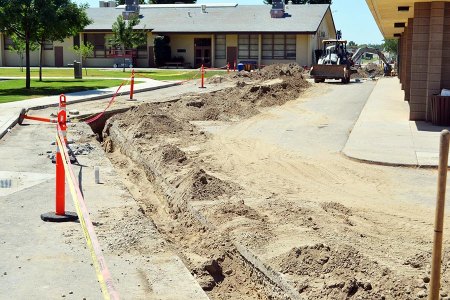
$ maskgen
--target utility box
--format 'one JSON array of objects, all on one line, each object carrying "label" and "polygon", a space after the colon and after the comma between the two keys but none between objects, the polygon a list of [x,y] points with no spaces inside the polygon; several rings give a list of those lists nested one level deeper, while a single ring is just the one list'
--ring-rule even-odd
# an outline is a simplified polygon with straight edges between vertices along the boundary
[{"label": "utility box", "polygon": [[73,65],[74,69],[74,78],[77,79],[82,79],[82,69],[81,62],[74,61]]}]

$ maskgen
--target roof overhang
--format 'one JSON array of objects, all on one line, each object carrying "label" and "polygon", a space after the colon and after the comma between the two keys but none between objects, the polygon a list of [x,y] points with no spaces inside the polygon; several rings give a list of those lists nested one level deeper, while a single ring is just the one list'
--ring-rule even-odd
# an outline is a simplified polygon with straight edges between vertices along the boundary
[{"label": "roof overhang", "polygon": [[[408,18],[413,18],[414,14],[414,3],[419,2],[432,2],[437,0],[366,0],[369,7],[381,32],[386,39],[398,37],[399,34],[403,33],[404,30],[403,23],[407,26]],[[449,2],[449,0],[443,2]]]}]

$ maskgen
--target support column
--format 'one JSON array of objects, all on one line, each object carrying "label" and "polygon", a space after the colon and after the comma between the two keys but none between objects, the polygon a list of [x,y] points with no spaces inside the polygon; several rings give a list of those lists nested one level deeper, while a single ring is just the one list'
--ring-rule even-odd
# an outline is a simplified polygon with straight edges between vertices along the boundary
[{"label": "support column", "polygon": [[258,34],[258,69],[262,68],[261,67],[262,57],[262,34]]},{"label": "support column", "polygon": [[404,84],[405,97],[405,101],[409,101],[410,99],[411,74],[412,54],[412,42],[414,26],[414,19],[410,18],[408,21],[408,24],[406,40],[405,50],[404,73],[404,78],[405,86]]},{"label": "support column", "polygon": [[[403,43],[404,35],[403,33],[400,38],[398,40],[398,45],[397,64],[397,76],[399,79],[400,83],[402,83],[402,65],[403,51],[404,41]],[[402,88],[403,90],[403,85]]]},{"label": "support column", "polygon": [[430,29],[430,25],[431,3],[423,3],[419,2],[414,4],[414,16],[412,40],[411,72],[410,93],[410,120],[426,120],[427,84],[428,78],[428,69]]},{"label": "support column", "polygon": [[450,43],[447,42],[450,40],[450,3],[445,1],[444,16],[443,37],[443,41],[448,41],[443,43],[442,59],[441,76],[441,88],[445,88],[450,89]]},{"label": "support column", "polygon": [[441,88],[443,55],[444,33],[445,5],[445,2],[432,2],[431,5],[430,19],[429,36],[429,51],[428,64],[428,75],[426,101],[426,119],[427,121],[431,120],[430,96],[439,93]]},{"label": "support column", "polygon": [[4,46],[4,35],[0,33],[0,67],[1,67],[5,66],[4,57],[5,53]]},{"label": "support column", "polygon": [[213,34],[211,34],[211,67],[216,67],[215,64],[215,35]]}]

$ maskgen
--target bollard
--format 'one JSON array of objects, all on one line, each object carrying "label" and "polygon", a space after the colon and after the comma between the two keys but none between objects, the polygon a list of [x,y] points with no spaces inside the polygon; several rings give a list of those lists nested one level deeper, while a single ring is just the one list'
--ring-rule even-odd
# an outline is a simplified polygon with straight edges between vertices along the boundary
[{"label": "bollard", "polygon": [[230,71],[230,65],[231,64],[227,63],[227,73],[231,72]]},{"label": "bollard", "polygon": [[[43,221],[54,222],[61,222],[74,221],[78,219],[77,214],[72,212],[65,212],[65,174],[63,158],[61,152],[66,150],[64,149],[60,149],[58,142],[56,142],[57,149],[56,154],[56,194],[55,198],[56,206],[55,212],[51,212],[43,214],[41,214],[41,218]],[[60,107],[60,110],[58,114],[57,127],[57,137],[62,136],[65,140],[66,138],[65,132],[67,128],[66,122],[67,120],[65,106],[64,108]],[[62,147],[67,147],[67,140],[61,141]],[[60,100],[64,98],[65,100],[65,96],[60,98]],[[65,105],[65,101],[63,104]]]},{"label": "bollard", "polygon": [[448,163],[450,132],[447,130],[442,130],[440,138],[440,151],[439,158],[438,179],[438,183],[436,207],[435,217],[434,240],[432,255],[430,285],[430,291],[428,299],[431,300],[440,300],[440,284],[442,256],[442,250],[444,222],[444,216],[445,200],[447,177]]},{"label": "bollard", "polygon": [[236,59],[234,62],[234,66],[233,71],[236,72],[236,66],[237,68]]},{"label": "bollard", "polygon": [[205,71],[203,63],[201,66],[201,87],[199,88],[205,88],[204,83],[204,79]]},{"label": "bollard", "polygon": [[99,166],[95,166],[94,168],[95,182],[96,184],[100,184],[100,170]]},{"label": "bollard", "polygon": [[136,100],[133,98],[134,94],[134,84],[135,72],[133,68],[131,77],[130,90],[130,95],[129,100]]}]

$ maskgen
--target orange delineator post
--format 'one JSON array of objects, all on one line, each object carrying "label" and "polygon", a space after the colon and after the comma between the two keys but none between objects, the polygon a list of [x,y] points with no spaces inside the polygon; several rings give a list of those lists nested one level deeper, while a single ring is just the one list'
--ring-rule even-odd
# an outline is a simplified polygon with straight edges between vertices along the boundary
[{"label": "orange delineator post", "polygon": [[[57,146],[56,157],[56,215],[65,215],[65,172],[62,159],[61,150],[56,142]],[[65,134],[67,126],[66,123],[66,110],[60,110],[58,114],[58,121],[57,130],[61,132],[63,137],[65,138]],[[66,141],[64,141],[62,146],[67,146]]]},{"label": "orange delineator post", "polygon": [[[64,119],[64,124],[63,128],[61,125],[62,135],[64,138],[64,142],[66,147],[68,143],[67,142],[67,118],[66,105],[67,107],[66,96],[63,94],[61,94],[60,97],[59,108],[60,112],[63,111],[64,111],[65,114]],[[59,112],[58,115],[58,124],[60,121],[59,116]]]},{"label": "orange delineator post", "polygon": [[204,85],[204,77],[205,71],[203,63],[201,66],[201,88],[202,88],[206,87]]},{"label": "orange delineator post", "polygon": [[[55,212],[46,213],[41,215],[41,219],[44,221],[57,222],[62,222],[73,221],[78,219],[77,213],[67,212],[65,210],[65,172],[63,158],[61,152],[66,149],[61,149],[56,141],[56,146],[57,148],[55,158],[55,169],[56,173],[55,184]],[[63,147],[67,147],[67,124],[66,103],[66,99],[65,95],[61,95],[60,98],[59,110],[57,120],[57,137],[62,136],[64,140],[61,143]]]},{"label": "orange delineator post", "polygon": [[230,71],[230,65],[231,64],[227,63],[227,73],[231,72]]},{"label": "orange delineator post", "polygon": [[133,100],[134,90],[134,84],[135,72],[133,68],[131,77],[130,92],[130,98],[128,99]]}]

